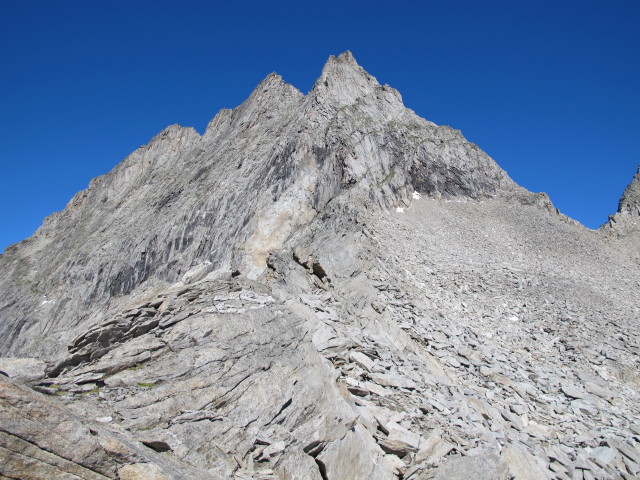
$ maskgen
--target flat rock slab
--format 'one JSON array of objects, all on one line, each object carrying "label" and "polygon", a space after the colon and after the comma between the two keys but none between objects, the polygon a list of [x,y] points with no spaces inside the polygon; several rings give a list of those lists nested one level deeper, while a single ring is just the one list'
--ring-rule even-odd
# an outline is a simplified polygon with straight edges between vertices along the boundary
[{"label": "flat rock slab", "polygon": [[138,463],[124,466],[118,470],[118,473],[120,480],[169,480],[169,478],[161,473],[161,469],[154,464],[148,463]]},{"label": "flat rock slab", "polygon": [[[182,478],[193,480],[200,478],[220,479],[188,465],[168,464],[163,457],[139,443],[129,441],[117,434],[74,414],[58,401],[11,381],[4,376],[0,376],[0,454],[0,476],[11,478],[30,479],[53,478],[81,478],[87,480],[115,479],[122,470],[125,476],[120,475],[120,479],[139,479],[158,480]],[[132,466],[143,463],[145,468]]]},{"label": "flat rock slab", "polygon": [[28,358],[10,357],[8,358],[0,358],[0,372],[4,372],[8,377],[15,381],[21,381],[25,382],[32,381],[36,381],[44,378],[47,365],[44,361],[33,358]]},{"label": "flat rock slab", "polygon": [[521,447],[510,445],[505,448],[501,454],[501,459],[508,467],[509,472],[515,480],[546,480],[547,476],[542,468],[533,456]]},{"label": "flat rock slab", "polygon": [[371,358],[364,354],[360,352],[351,352],[350,356],[351,360],[352,360],[368,372],[372,371],[375,364]]},{"label": "flat rock slab", "polygon": [[437,470],[435,480],[508,480],[508,468],[494,451],[488,450],[471,456],[452,456],[447,458]]}]

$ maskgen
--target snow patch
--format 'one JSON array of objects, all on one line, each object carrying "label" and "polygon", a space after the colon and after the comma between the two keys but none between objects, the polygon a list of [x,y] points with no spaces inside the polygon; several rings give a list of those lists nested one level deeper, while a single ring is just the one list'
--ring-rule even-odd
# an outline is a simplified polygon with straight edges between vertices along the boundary
[{"label": "snow patch", "polygon": [[404,213],[404,208],[402,207],[397,207],[396,212],[399,213]]}]

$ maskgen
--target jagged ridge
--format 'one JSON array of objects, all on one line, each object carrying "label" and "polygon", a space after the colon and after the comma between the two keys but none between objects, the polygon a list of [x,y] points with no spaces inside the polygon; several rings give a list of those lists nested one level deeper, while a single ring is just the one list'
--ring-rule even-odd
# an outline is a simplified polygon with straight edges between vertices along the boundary
[{"label": "jagged ridge", "polygon": [[[9,293],[0,309],[0,352],[56,355],[57,349],[51,338],[67,343],[66,331],[80,322],[95,322],[104,306],[144,284],[149,288],[159,282],[174,282],[193,266],[210,261],[212,269],[239,269],[255,279],[264,270],[268,253],[281,247],[290,235],[325,209],[329,202],[342,195],[353,205],[385,209],[408,204],[413,191],[435,196],[481,198],[519,190],[503,171],[476,146],[466,141],[458,131],[422,120],[403,106],[399,93],[387,86],[382,86],[356,63],[350,52],[329,59],[311,92],[306,96],[271,73],[239,108],[219,112],[201,137],[194,129],[172,125],[132,154],[108,174],[93,180],[87,190],[77,193],[64,211],[51,215],[33,237],[7,250],[1,261],[5,275],[0,287]],[[28,335],[17,336],[26,329],[33,329]]]},{"label": "jagged ridge", "polygon": [[354,480],[439,480],[464,477],[518,479],[633,477],[640,473],[637,310],[640,280],[637,236],[590,231],[556,213],[544,194],[533,194],[515,185],[493,161],[454,130],[424,121],[403,106],[399,93],[367,74],[348,53],[330,58],[313,88],[306,96],[271,73],[239,108],[219,112],[203,134],[172,125],[74,198],[65,211],[52,215],[36,234],[1,257],[0,352],[42,358],[0,358],[0,412],[0,475],[12,478],[66,474],[82,478],[167,478]]}]

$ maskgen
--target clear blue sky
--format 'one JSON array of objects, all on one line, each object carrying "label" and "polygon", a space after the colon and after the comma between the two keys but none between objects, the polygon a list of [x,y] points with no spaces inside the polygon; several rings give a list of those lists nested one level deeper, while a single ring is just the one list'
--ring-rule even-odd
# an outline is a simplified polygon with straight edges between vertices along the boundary
[{"label": "clear blue sky", "polygon": [[640,162],[640,1],[632,0],[481,1],[401,1],[243,2],[181,1],[31,1],[0,2],[0,250],[32,234],[46,215],[63,208],[74,193],[86,187],[91,178],[109,171],[124,157],[171,123],[194,127],[201,132],[220,108],[238,106],[264,77],[274,70],[305,93],[310,89],[328,56],[350,49],[360,64],[380,81],[399,89],[407,106],[431,121],[453,126],[491,155],[516,181],[530,190],[547,192],[557,208],[593,229],[606,221]]}]

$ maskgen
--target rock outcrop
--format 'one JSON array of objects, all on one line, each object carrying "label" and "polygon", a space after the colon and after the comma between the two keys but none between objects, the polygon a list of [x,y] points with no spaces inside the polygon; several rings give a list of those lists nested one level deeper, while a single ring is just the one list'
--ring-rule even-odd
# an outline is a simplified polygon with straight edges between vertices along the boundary
[{"label": "rock outcrop", "polygon": [[281,247],[283,242],[339,197],[357,206],[368,205],[387,209],[406,204],[415,190],[435,196],[480,198],[520,190],[492,160],[453,129],[426,122],[404,107],[398,92],[387,86],[381,86],[357,64],[349,53],[329,60],[318,82],[306,97],[275,74],[268,76],[238,109],[220,111],[201,137],[192,129],[172,125],[130,156],[108,174],[93,180],[88,189],[77,194],[63,212],[51,215],[33,237],[6,251],[3,260],[2,290],[16,293],[5,298],[0,329],[0,343],[3,353],[57,356],[57,342],[67,343],[75,325],[96,323],[93,314],[138,289],[158,282],[173,283],[193,266],[209,262],[216,268],[237,269],[254,278],[264,271],[268,253]]},{"label": "rock outcrop", "polygon": [[545,194],[533,194],[515,184],[497,164],[456,130],[421,119],[403,105],[398,91],[377,82],[347,53],[331,58],[306,96],[271,73],[237,109],[219,111],[202,136],[190,128],[171,126],[73,198],[65,210],[49,217],[33,237],[11,247],[0,258],[0,434],[0,477],[11,478],[391,479],[487,478],[546,479],[633,478],[640,473],[639,332],[640,278],[636,230],[610,226],[638,214],[638,174],[624,194],[615,223],[593,232],[557,213]]},{"label": "rock outcrop", "polygon": [[640,216],[640,165],[632,181],[626,189],[620,201],[618,212],[621,213],[625,213],[632,216]]},{"label": "rock outcrop", "polygon": [[636,232],[631,236],[639,237],[638,232],[640,229],[640,165],[632,181],[625,190],[620,200],[618,210],[616,214],[610,216],[609,221],[602,227],[613,233],[620,235],[625,235],[631,232]]}]

